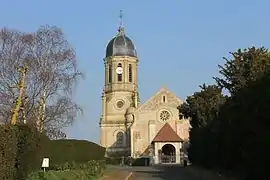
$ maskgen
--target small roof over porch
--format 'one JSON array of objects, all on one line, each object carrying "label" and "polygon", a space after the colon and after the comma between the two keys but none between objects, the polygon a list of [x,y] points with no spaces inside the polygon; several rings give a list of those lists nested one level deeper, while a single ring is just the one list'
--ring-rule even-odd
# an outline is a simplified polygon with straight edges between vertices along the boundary
[{"label": "small roof over porch", "polygon": [[169,124],[170,123],[166,123],[160,130],[155,137],[152,142],[183,142],[184,140],[178,136],[178,135]]}]

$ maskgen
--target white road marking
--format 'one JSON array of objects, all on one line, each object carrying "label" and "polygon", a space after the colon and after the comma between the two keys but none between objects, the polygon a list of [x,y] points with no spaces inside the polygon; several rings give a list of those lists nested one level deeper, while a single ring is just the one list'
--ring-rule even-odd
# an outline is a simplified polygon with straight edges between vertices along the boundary
[{"label": "white road marking", "polygon": [[134,173],[130,172],[126,178],[123,180],[129,180],[129,179],[132,175]]}]

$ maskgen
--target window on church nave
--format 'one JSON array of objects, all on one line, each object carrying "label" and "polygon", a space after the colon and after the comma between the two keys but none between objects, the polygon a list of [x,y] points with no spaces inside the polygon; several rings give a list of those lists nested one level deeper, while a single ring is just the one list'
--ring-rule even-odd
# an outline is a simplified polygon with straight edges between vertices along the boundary
[{"label": "window on church nave", "polygon": [[124,142],[124,133],[122,132],[118,132],[116,138],[116,145],[118,146],[122,146]]},{"label": "window on church nave", "polygon": [[132,82],[132,65],[130,63],[128,68],[129,76],[129,82]]},{"label": "window on church nave", "polygon": [[163,103],[167,102],[166,101],[166,96],[163,96]]},{"label": "window on church nave", "polygon": [[[117,79],[120,83],[122,80],[122,73],[118,73],[117,75]],[[119,62],[118,67],[122,68],[122,64],[120,63]]]}]

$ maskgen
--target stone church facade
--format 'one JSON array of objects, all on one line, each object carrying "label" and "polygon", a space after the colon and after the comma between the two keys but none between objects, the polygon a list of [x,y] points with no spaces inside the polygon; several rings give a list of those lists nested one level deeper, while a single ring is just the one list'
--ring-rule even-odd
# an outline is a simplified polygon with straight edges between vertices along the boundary
[{"label": "stone church facade", "polygon": [[108,44],[106,50],[106,55],[104,59],[105,71],[105,83],[102,95],[102,112],[100,120],[100,144],[106,148],[106,152],[108,156],[116,154],[135,157],[148,156],[153,157],[155,163],[180,163],[181,159],[181,153],[185,151],[186,147],[185,145],[189,138],[189,131],[190,125],[188,119],[184,119],[179,113],[177,108],[182,102],[179,98],[165,87],[163,87],[147,101],[141,104],[139,100],[138,81],[137,77],[138,73],[138,59],[136,50],[134,45],[130,38],[125,35],[124,28],[120,26],[117,34]]}]

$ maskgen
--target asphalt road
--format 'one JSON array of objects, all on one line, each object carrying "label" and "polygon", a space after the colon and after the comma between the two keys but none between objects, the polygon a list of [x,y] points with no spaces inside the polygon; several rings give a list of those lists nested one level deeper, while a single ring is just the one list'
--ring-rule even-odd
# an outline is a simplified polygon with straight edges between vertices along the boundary
[{"label": "asphalt road", "polygon": [[218,178],[218,177],[213,179],[208,177],[204,175],[200,172],[195,172],[189,167],[184,168],[180,166],[170,165],[165,165],[163,166],[143,167],[125,167],[123,168],[119,167],[114,167],[119,169],[117,170],[122,170],[132,172],[132,176],[128,179],[131,180],[223,180],[223,178]]},{"label": "asphalt road", "polygon": [[133,174],[130,179],[131,180],[200,180],[202,179],[198,179],[191,174],[186,171],[186,169],[178,166],[155,166],[157,167],[135,168],[132,170]]}]

